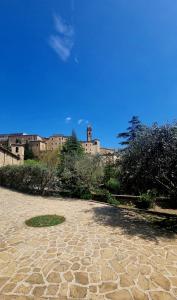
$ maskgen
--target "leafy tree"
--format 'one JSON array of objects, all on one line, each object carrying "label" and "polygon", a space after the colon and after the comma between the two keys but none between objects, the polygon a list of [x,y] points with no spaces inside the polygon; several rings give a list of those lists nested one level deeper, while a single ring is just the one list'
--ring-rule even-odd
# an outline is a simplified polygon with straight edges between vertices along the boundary
[{"label": "leafy tree", "polygon": [[169,124],[161,126],[155,125],[145,129],[140,133],[134,139],[123,152],[119,163],[121,167],[121,177],[122,183],[126,192],[143,193],[150,189],[156,189],[159,194],[164,194],[169,195],[173,198],[177,206],[177,129],[176,131],[177,125],[169,125]]},{"label": "leafy tree", "polygon": [[99,156],[91,156],[85,155],[79,156],[75,153],[73,154],[65,154],[60,165],[59,166],[58,171],[59,185],[60,189],[65,191],[71,196],[82,198],[84,198],[89,195],[91,196],[91,192],[94,188],[98,187],[102,180],[103,174],[103,170]]},{"label": "leafy tree", "polygon": [[52,151],[48,151],[42,152],[39,154],[39,159],[40,163],[44,164],[46,166],[51,169],[52,169],[56,168],[59,162],[59,157],[61,149],[59,148]]},{"label": "leafy tree", "polygon": [[70,155],[74,154],[75,156],[75,154],[79,156],[84,154],[84,150],[81,144],[78,140],[75,132],[73,131],[72,130],[72,135],[68,138],[61,151],[61,157],[67,154],[72,154]]},{"label": "leafy tree", "polygon": [[138,116],[133,116],[131,120],[129,122],[130,126],[128,127],[126,132],[119,133],[117,136],[118,138],[122,138],[126,140],[123,141],[119,143],[122,145],[129,145],[129,143],[135,139],[138,132],[140,132],[144,127],[144,126],[139,119]]},{"label": "leafy tree", "polygon": [[32,159],[36,158],[35,157],[32,151],[29,147],[29,144],[30,143],[26,142],[24,150],[24,160]]}]

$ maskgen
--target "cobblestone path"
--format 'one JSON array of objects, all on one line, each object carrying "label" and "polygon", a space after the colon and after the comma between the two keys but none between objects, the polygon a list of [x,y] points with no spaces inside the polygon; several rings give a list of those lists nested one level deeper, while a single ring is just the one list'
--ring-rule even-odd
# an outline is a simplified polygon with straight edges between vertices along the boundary
[{"label": "cobblestone path", "polygon": [[[146,300],[172,300],[177,299],[177,236],[168,236],[161,230],[150,228],[147,223],[135,213],[124,209],[117,209],[98,203],[87,201],[52,198],[47,198],[25,195],[0,188],[0,300],[6,300],[69,299]],[[58,226],[47,228],[29,228],[23,222],[33,216],[44,214],[54,214],[65,215],[66,221]]]}]

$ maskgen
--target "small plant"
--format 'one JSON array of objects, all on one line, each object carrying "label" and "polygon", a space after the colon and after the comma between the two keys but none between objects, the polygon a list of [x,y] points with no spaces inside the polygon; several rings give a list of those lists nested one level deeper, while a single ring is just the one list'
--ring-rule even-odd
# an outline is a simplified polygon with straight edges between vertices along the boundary
[{"label": "small plant", "polygon": [[104,191],[104,198],[106,202],[112,205],[119,205],[119,201],[114,198],[109,191],[105,190],[107,191]]},{"label": "small plant", "polygon": [[54,226],[62,223],[66,220],[65,219],[63,216],[53,215],[40,215],[42,216],[37,216],[25,221],[25,223],[27,226],[34,227],[45,227]]},{"label": "small plant", "polygon": [[139,198],[136,200],[135,205],[137,208],[144,209],[149,209],[153,207],[154,206],[155,198],[155,194],[151,191],[147,191],[147,193],[145,193],[141,194]]}]

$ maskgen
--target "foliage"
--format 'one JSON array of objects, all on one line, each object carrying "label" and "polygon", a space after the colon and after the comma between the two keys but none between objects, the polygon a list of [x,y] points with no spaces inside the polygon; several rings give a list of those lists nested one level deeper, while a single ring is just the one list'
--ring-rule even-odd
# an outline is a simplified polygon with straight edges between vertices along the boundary
[{"label": "foliage", "polygon": [[50,170],[45,167],[40,165],[24,165],[20,166],[7,166],[0,168],[0,185],[6,187],[18,190],[19,191],[31,193],[36,194],[43,194],[47,193],[50,189],[53,189],[56,182],[56,178],[54,172],[48,171]]},{"label": "foliage", "polygon": [[119,205],[119,201],[114,198],[109,191],[105,190],[103,193],[104,198],[105,202],[106,202],[112,205]]},{"label": "foliage", "polygon": [[40,161],[39,161],[35,159],[27,159],[29,160],[25,160],[24,163],[25,165],[32,166],[40,165],[41,164]]},{"label": "foliage", "polygon": [[122,145],[129,145],[130,143],[130,142],[134,141],[138,133],[142,131],[144,127],[138,117],[139,116],[133,116],[131,120],[129,122],[130,126],[128,127],[126,132],[119,133],[117,136],[118,138],[122,138],[126,140],[123,141],[119,143]]},{"label": "foliage", "polygon": [[40,162],[43,164],[47,167],[51,169],[52,169],[56,168],[59,163],[59,160],[60,148],[57,149],[52,151],[48,151],[42,152],[40,153],[39,158]]},{"label": "foliage", "polygon": [[118,171],[116,167],[116,164],[111,162],[107,162],[104,168],[104,176],[103,181],[105,188],[107,188],[110,192],[115,193],[117,193],[119,191],[120,187],[120,185],[117,174],[118,174]]},{"label": "foliage", "polygon": [[29,144],[27,141],[24,148],[24,160],[32,159],[36,158],[35,157],[32,151],[29,146]]},{"label": "foliage", "polygon": [[177,233],[177,216],[175,215],[166,215],[160,214],[162,215],[157,214],[153,214],[153,215],[146,212],[146,213],[141,212],[140,215],[143,216],[144,220],[145,218],[147,222],[154,227],[154,226],[164,230],[172,232]]},{"label": "foliage", "polygon": [[117,178],[111,178],[107,181],[106,185],[105,185],[108,190],[113,193],[118,193],[118,192],[120,189],[120,183]]},{"label": "foliage", "polygon": [[135,201],[135,205],[137,208],[144,209],[148,209],[153,207],[154,206],[155,196],[152,191],[149,191],[146,193],[141,194],[139,198]]},{"label": "foliage", "polygon": [[58,170],[58,176],[60,183],[60,189],[68,191],[69,196],[85,198],[91,197],[91,191],[101,183],[103,175],[103,170],[99,156],[92,156],[84,155],[80,156],[76,153],[71,154],[64,154],[59,165]]},{"label": "foliage", "polygon": [[25,221],[25,223],[27,226],[34,227],[45,227],[54,226],[62,223],[66,220],[65,219],[63,216],[53,215],[40,215],[42,216],[37,216],[29,219]]},{"label": "foliage", "polygon": [[153,126],[144,128],[128,146],[122,153],[121,159],[119,162],[119,167],[121,171],[121,182],[124,190],[136,194],[141,193],[149,189],[156,189],[159,194],[170,195],[174,206],[177,205],[177,134],[176,125],[169,125],[169,124],[161,126],[154,124]]},{"label": "foliage", "polygon": [[61,151],[61,160],[65,155],[69,155],[67,154],[73,155],[73,154],[78,156],[82,156],[84,154],[84,150],[81,144],[78,140],[75,132],[73,131],[72,130],[72,134],[67,140],[63,146],[62,150]]}]

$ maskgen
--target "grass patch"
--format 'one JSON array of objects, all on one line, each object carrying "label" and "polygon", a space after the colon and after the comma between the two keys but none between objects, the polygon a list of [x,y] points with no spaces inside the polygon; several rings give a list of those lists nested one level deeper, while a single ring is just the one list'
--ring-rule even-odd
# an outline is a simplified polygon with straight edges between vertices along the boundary
[{"label": "grass patch", "polygon": [[45,227],[54,226],[62,223],[66,220],[65,219],[63,216],[53,215],[40,215],[42,216],[37,216],[29,219],[25,221],[25,223],[27,226],[34,227]]}]

